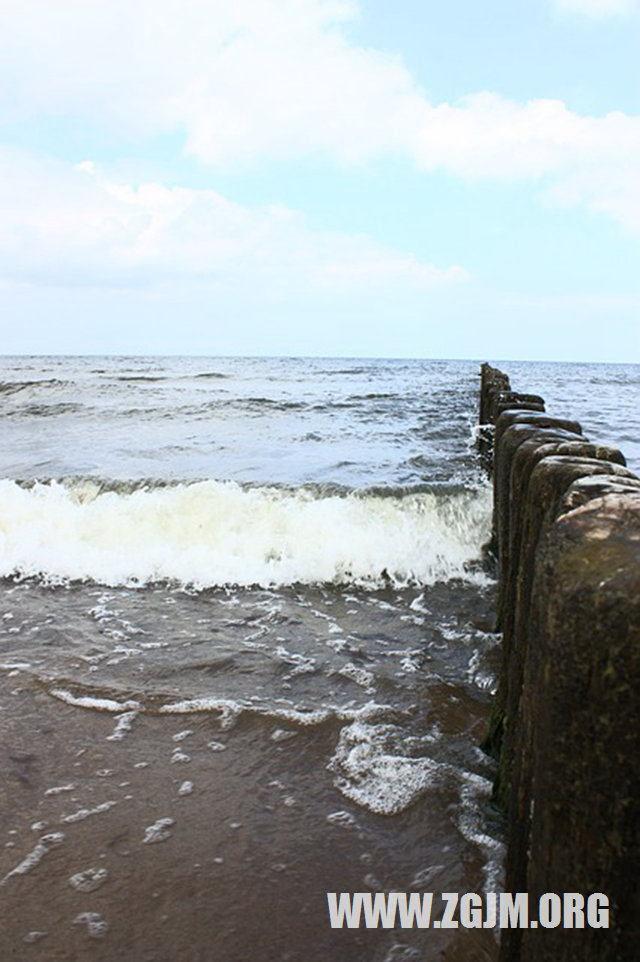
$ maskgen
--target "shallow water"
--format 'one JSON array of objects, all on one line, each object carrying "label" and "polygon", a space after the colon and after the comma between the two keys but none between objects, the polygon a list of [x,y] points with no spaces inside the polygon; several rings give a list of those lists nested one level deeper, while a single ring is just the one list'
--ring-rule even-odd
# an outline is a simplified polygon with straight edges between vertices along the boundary
[{"label": "shallow water", "polygon": [[[134,951],[140,959],[327,959],[397,962],[402,959],[494,959],[497,943],[491,931],[330,930],[326,891],[496,891],[501,885],[501,824],[490,804],[492,765],[477,747],[484,733],[497,666],[497,638],[491,633],[492,583],[481,567],[481,549],[489,531],[490,497],[473,449],[479,365],[463,362],[258,359],[4,358],[1,368],[0,525],[2,616],[0,623],[1,728],[5,747],[1,812],[0,893],[9,922],[0,940],[7,957],[109,959]],[[592,421],[601,441],[637,435],[637,368],[559,365],[551,371],[506,365],[516,389],[561,395],[563,378],[575,396],[565,412]]]}]

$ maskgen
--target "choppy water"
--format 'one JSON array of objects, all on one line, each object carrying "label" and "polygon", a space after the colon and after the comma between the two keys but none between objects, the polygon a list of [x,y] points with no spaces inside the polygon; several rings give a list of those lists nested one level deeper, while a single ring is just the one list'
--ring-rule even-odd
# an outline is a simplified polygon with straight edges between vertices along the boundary
[{"label": "choppy water", "polygon": [[[491,633],[492,584],[480,567],[481,549],[489,531],[490,497],[474,453],[479,364],[468,362],[183,358],[4,358],[0,365],[0,573],[1,577],[0,668],[11,696],[0,716],[21,757],[39,756],[18,732],[20,714],[63,712],[70,739],[39,761],[32,795],[9,791],[1,825],[8,836],[0,872],[20,908],[6,948],[20,938],[21,892],[20,856],[29,854],[18,804],[49,829],[66,827],[55,853],[61,867],[49,876],[33,862],[59,914],[28,924],[47,933],[30,948],[32,958],[64,958],[70,931],[57,874],[87,868],[73,861],[79,847],[125,885],[138,876],[142,911],[153,825],[172,854],[160,871],[167,891],[179,903],[185,874],[206,904],[216,905],[216,926],[206,911],[191,923],[190,959],[242,959],[260,944],[265,959],[393,960],[419,958],[492,958],[496,947],[490,933],[330,932],[325,891],[393,890],[482,891],[501,884],[501,830],[489,803],[492,768],[478,749],[495,680],[496,638]],[[585,432],[638,458],[638,367],[505,364],[516,389],[543,393],[552,412],[582,418]],[[105,838],[75,835],[59,787],[71,775],[69,747],[90,729],[108,756],[108,770],[128,777],[105,794],[104,760],[68,783],[78,811],[97,812],[108,827],[126,810],[141,827],[125,861]],[[134,945],[139,958],[161,959],[184,950],[180,928],[146,924],[114,896],[106,905],[103,958]],[[256,915],[274,921],[245,923],[244,897]],[[174,794],[158,807],[165,783]]]}]

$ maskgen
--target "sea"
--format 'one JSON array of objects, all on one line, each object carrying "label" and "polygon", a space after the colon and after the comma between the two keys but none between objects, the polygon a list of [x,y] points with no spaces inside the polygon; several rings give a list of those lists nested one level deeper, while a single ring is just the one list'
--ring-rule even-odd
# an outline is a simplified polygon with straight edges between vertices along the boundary
[{"label": "sea", "polygon": [[[231,962],[243,960],[378,962],[496,959],[497,932],[473,929],[331,928],[327,892],[498,892],[503,885],[504,826],[491,798],[494,764],[481,750],[499,669],[499,636],[493,632],[494,579],[482,556],[491,528],[491,491],[476,454],[480,362],[411,359],[110,357],[5,357],[0,359],[0,727],[5,747],[0,795],[0,910],[8,921],[0,932],[4,958]],[[587,437],[621,447],[634,471],[640,470],[639,366],[491,361],[510,375],[513,389],[543,395],[550,413],[579,419]]]}]

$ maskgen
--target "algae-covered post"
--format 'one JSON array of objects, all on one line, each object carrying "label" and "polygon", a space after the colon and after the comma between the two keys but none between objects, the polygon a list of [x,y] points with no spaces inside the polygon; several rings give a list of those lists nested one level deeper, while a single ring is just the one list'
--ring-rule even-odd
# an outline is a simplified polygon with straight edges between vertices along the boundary
[{"label": "algae-covered post", "polygon": [[506,890],[529,893],[530,906],[544,893],[605,894],[610,904],[609,928],[586,927],[578,932],[564,927],[504,929],[500,953],[503,962],[625,961],[637,957],[640,934],[640,895],[637,868],[640,834],[640,479],[627,469],[621,452],[584,438],[579,423],[546,416],[541,397],[511,393],[505,374],[483,364],[480,421],[493,442],[494,518],[493,548],[499,562],[498,625],[503,632],[503,656],[500,683],[486,745],[500,759],[495,795],[508,813]]}]

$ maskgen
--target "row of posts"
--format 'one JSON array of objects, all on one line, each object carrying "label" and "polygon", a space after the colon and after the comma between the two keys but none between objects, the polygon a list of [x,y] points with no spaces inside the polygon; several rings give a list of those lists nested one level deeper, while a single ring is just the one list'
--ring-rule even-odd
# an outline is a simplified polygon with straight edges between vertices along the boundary
[{"label": "row of posts", "polygon": [[494,796],[507,814],[506,892],[528,892],[530,904],[545,893],[604,893],[610,900],[610,928],[504,929],[500,962],[630,962],[640,956],[640,479],[628,469],[620,451],[587,439],[576,421],[549,416],[541,396],[513,392],[506,374],[484,363],[481,374],[479,450],[494,484],[494,516],[491,548],[498,570],[497,630],[502,632],[502,668],[486,748],[499,760]]}]

